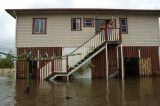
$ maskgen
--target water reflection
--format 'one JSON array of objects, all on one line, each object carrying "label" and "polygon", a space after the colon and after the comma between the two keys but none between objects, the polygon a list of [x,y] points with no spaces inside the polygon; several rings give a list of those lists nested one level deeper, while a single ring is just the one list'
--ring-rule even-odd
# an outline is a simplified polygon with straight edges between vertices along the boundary
[{"label": "water reflection", "polygon": [[14,98],[15,96],[15,79],[14,81],[12,77],[8,77],[0,76],[0,106],[13,106],[15,103],[16,102]]},{"label": "water reflection", "polygon": [[[34,81],[34,80],[30,82],[30,92],[29,94],[25,93],[26,80],[17,80],[16,83],[15,82],[10,80],[8,83],[8,79],[2,80],[1,81],[2,77],[0,77],[0,84],[6,87],[8,87],[12,88],[12,94],[11,92],[7,93],[5,88],[1,86],[0,89],[2,95],[0,96],[0,100],[2,104],[6,104],[3,106],[8,106],[9,103],[15,104],[15,106],[160,106],[160,96],[159,98],[160,92],[160,78],[157,77],[153,78],[128,78],[123,80],[119,79],[109,79],[108,81],[104,79],[98,79],[94,80],[84,79],[75,80],[68,83],[64,82],[55,82]],[[2,101],[5,98],[9,97],[8,102]],[[13,90],[14,88],[14,83],[16,84],[15,90]],[[9,96],[7,95],[10,94]]]}]

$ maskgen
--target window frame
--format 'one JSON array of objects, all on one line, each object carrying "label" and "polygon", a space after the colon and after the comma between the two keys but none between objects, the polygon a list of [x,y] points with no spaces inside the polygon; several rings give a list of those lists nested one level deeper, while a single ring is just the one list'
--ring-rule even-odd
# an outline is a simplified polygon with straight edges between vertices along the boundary
[{"label": "window frame", "polygon": [[[47,18],[32,18],[32,23],[33,21],[32,26],[32,34],[46,34],[46,31],[47,27],[46,29],[47,25]],[[35,32],[35,20],[37,19],[41,19],[45,20],[45,24],[44,25],[45,29],[44,27],[44,32]]]},{"label": "window frame", "polygon": [[[82,18],[71,18],[71,31],[81,31],[82,30],[81,19]],[[77,20],[75,19],[80,19],[80,29],[73,29],[73,20]]]},{"label": "window frame", "polygon": [[[86,27],[94,27],[94,18],[83,18],[83,26]],[[86,26],[85,21],[89,19],[93,21],[91,23],[93,24],[90,26]]]},{"label": "window frame", "polygon": [[[120,18],[119,19],[120,29],[120,33],[123,34],[128,34],[128,18],[124,17]],[[126,31],[124,32],[122,32],[122,26],[121,21],[124,20],[125,20],[126,24],[127,25],[122,25],[126,27]]]}]

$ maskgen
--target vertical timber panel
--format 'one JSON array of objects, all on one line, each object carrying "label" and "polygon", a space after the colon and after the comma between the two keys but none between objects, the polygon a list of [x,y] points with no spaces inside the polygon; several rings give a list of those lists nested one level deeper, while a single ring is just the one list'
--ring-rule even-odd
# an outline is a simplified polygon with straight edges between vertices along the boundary
[{"label": "vertical timber panel", "polygon": [[94,64],[95,68],[93,69],[92,70],[92,78],[106,78],[106,68],[105,63],[106,65],[105,58],[106,58],[105,54],[105,50],[102,51],[98,54],[91,60],[92,64]]},{"label": "vertical timber panel", "polygon": [[109,46],[108,49],[108,53],[109,67],[109,75],[113,73],[117,70],[117,56],[116,52],[117,54],[116,50],[116,46]]},{"label": "vertical timber panel", "polygon": [[[98,54],[91,60],[92,64],[94,64],[95,68],[93,69],[92,70],[92,78],[106,78],[106,62],[105,58],[106,58],[105,50],[102,51]],[[107,71],[109,71],[109,75],[116,71],[117,67],[117,55],[116,46],[108,46],[108,58],[109,62],[108,66],[109,70]]]},{"label": "vertical timber panel", "polygon": [[151,64],[152,70],[153,75],[156,75],[154,74],[159,73],[159,67],[158,60],[159,62],[158,57],[158,47],[153,47],[149,46],[151,47],[140,47],[142,54],[141,52],[141,57],[149,58],[150,56],[151,60]]},{"label": "vertical timber panel", "polygon": [[[140,56],[141,54],[141,57],[145,58],[149,58],[150,57],[151,58],[151,62],[152,72],[153,74],[160,73],[159,71],[159,67],[158,60],[159,62],[158,57],[158,46],[127,46],[123,47],[124,54],[124,58],[127,57],[138,57],[138,50],[139,48],[141,52]],[[120,52],[120,47],[119,50]],[[121,64],[120,62],[119,64]],[[119,56],[120,58],[120,55]]]},{"label": "vertical timber panel", "polygon": [[[17,55],[19,55],[23,54],[25,49],[28,49],[30,52],[31,50],[32,56],[37,57],[37,53],[38,49],[39,51],[40,56],[46,57],[46,52],[47,52],[49,56],[53,56],[53,52],[54,53],[57,55],[55,56],[60,55],[62,54],[62,50],[61,47],[33,47],[29,48],[17,48]],[[17,73],[16,75],[17,79],[22,79],[26,78],[26,68],[25,61],[19,60],[15,63],[17,63],[16,66],[17,66],[16,73]],[[47,61],[43,61],[45,60],[39,62],[39,68],[43,67]],[[36,69],[35,72],[37,79],[39,79],[39,73],[40,75],[39,70],[40,69]],[[51,68],[54,69],[53,62]],[[54,72],[54,70],[51,71]]]}]

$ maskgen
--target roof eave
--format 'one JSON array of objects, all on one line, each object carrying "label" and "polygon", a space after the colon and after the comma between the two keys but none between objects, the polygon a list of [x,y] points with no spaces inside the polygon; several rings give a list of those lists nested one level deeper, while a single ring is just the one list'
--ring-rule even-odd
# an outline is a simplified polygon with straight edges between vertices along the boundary
[{"label": "roof eave", "polygon": [[16,11],[15,11],[12,9],[6,9],[4,10],[14,18],[16,19]]},{"label": "roof eave", "polygon": [[149,10],[145,9],[109,9],[97,8],[99,9],[95,8],[44,8],[46,9],[42,8],[38,8],[40,9],[6,9],[5,11],[11,15],[12,17],[16,18],[16,13],[29,12],[49,12],[64,13],[62,12],[66,13],[69,12],[67,13],[72,12],[85,12],[83,11],[88,12],[86,11],[91,12],[93,12],[98,11],[99,13],[112,12],[126,12],[124,13],[129,12],[133,12],[131,13],[135,12],[139,12],[142,13],[140,12],[155,13],[160,13],[160,10],[156,10],[150,9],[151,10],[147,9]]}]

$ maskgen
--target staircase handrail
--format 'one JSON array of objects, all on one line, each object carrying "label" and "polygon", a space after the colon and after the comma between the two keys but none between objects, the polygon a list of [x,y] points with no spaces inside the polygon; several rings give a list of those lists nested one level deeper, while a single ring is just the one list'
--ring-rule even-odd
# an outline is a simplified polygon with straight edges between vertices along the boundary
[{"label": "staircase handrail", "polygon": [[[76,49],[68,55],[67,56],[67,61],[68,59],[67,64],[67,69],[72,68],[79,62],[80,62],[80,60],[84,59],[85,56],[91,52],[93,52],[93,50],[99,46],[104,42],[105,42],[105,32],[106,31],[102,30],[101,31],[89,39]],[[76,56],[72,57],[70,56],[74,53],[76,54],[79,53],[80,55],[81,56]]]},{"label": "staircase handrail", "polygon": [[73,53],[78,50],[78,49],[84,45],[89,41],[95,37],[100,33],[104,31],[103,29],[102,31],[101,31],[93,36],[89,39],[86,41],[76,49],[74,51],[67,55],[68,56],[72,55],[72,53]]}]

